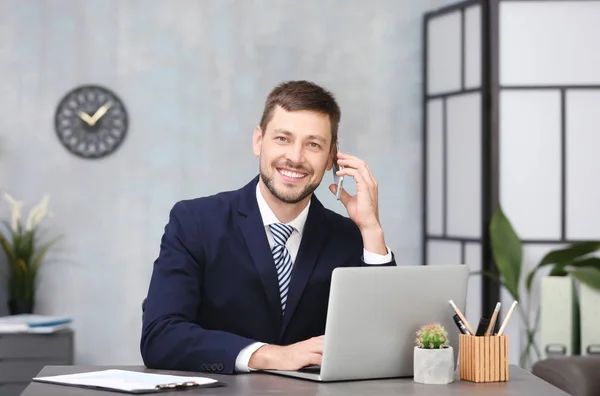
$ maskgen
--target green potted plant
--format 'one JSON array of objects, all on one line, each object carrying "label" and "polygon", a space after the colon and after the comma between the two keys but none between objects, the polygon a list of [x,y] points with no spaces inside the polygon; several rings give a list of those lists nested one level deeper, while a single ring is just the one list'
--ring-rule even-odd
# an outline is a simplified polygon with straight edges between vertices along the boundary
[{"label": "green potted plant", "polygon": [[[548,252],[536,266],[527,275],[523,267],[523,254],[521,240],[499,204],[491,220],[489,227],[492,255],[499,275],[479,271],[472,274],[482,274],[492,279],[506,289],[513,299],[519,301],[517,308],[525,329],[527,342],[520,355],[520,367],[529,368],[533,362],[532,352],[538,360],[541,355],[540,351],[535,341],[540,315],[539,307],[535,312],[531,312],[531,290],[533,281],[541,268],[549,269],[549,276],[569,277],[596,290],[600,290],[600,258],[589,255],[600,250],[600,241],[581,242],[569,244],[565,247]],[[524,290],[526,295],[521,295]]]},{"label": "green potted plant", "polygon": [[417,331],[416,335],[413,360],[414,378],[414,382],[425,384],[447,384],[454,381],[454,355],[453,348],[449,345],[447,332],[441,324],[437,323],[425,324]]},{"label": "green potted plant", "polygon": [[21,219],[22,201],[18,201],[8,194],[4,194],[5,199],[11,207],[11,220],[2,222],[6,228],[0,231],[0,243],[8,261],[8,271],[6,278],[8,288],[9,308],[10,314],[33,313],[38,282],[39,269],[49,248],[57,241],[59,236],[45,243],[40,242],[40,225],[45,218],[50,215],[48,208],[49,196],[45,195],[39,203],[31,209],[24,225]]}]

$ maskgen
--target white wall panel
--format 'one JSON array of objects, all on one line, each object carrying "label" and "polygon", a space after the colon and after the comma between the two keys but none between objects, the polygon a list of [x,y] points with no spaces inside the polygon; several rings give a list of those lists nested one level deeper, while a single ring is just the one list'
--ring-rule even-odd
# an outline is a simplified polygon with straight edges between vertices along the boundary
[{"label": "white wall panel", "polygon": [[428,33],[427,60],[427,86],[429,94],[433,94],[451,91],[458,91],[461,87],[461,16],[459,11],[436,17],[429,21],[427,29]]},{"label": "white wall panel", "polygon": [[[482,275],[474,275],[469,277],[466,310],[467,319],[472,326],[476,326],[482,313],[481,307],[482,295]],[[482,262],[481,243],[467,243],[465,247],[465,264],[469,267],[471,272],[480,271]]]},{"label": "white wall panel", "polygon": [[499,40],[500,48],[500,85],[600,84],[600,8],[600,1],[524,1],[522,2],[500,2]]},{"label": "white wall panel", "polygon": [[465,11],[465,89],[481,87],[481,78],[482,74],[481,67],[481,60],[482,56],[481,49],[481,8],[478,4],[467,8]]},{"label": "white wall panel", "polygon": [[481,95],[477,92],[453,97],[447,99],[447,209],[447,231],[449,236],[478,238],[481,233]]},{"label": "white wall panel", "polygon": [[427,232],[431,235],[443,235],[443,175],[444,171],[443,156],[443,112],[442,99],[436,99],[428,102],[427,111]]},{"label": "white wall panel", "polygon": [[561,171],[560,96],[558,91],[511,91],[500,92],[500,182],[500,202],[520,237],[524,239],[559,239],[561,235]]},{"label": "white wall panel", "polygon": [[461,243],[456,241],[434,240],[429,240],[427,243],[427,265],[453,265],[460,264],[461,258]]},{"label": "white wall panel", "polygon": [[600,239],[600,157],[599,153],[600,145],[600,91],[576,90],[578,91],[567,91],[566,100],[566,205],[566,238],[571,239]]}]

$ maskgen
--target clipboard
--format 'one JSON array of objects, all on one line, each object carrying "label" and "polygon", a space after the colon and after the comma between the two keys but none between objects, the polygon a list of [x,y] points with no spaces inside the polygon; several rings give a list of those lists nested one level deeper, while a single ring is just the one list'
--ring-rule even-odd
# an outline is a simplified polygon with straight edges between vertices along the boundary
[{"label": "clipboard", "polygon": [[147,394],[171,391],[226,386],[223,382],[211,378],[173,375],[156,374],[115,369],[108,369],[99,371],[62,375],[39,377],[32,378],[33,382],[45,383],[75,387],[96,389],[131,394]]}]

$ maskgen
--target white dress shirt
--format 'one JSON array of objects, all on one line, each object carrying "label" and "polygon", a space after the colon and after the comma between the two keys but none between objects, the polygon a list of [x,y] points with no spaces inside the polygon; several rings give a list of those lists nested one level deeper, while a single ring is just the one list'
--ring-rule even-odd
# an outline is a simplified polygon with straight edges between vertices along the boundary
[{"label": "white dress shirt", "polygon": [[[286,242],[286,247],[291,257],[292,266],[294,263],[299,249],[302,236],[310,205],[310,201],[304,210],[294,219],[286,224],[291,225],[294,229],[291,235]],[[264,227],[269,243],[270,248],[273,249],[274,241],[269,225],[280,222],[268,205],[263,196],[257,182],[256,191],[256,196],[260,213],[263,221]],[[237,356],[235,366],[237,372],[248,372],[252,370],[247,365],[252,354],[259,348],[266,344],[261,342],[256,342],[243,349]],[[375,265],[391,262],[392,256],[390,249],[386,245],[387,251],[386,255],[377,254],[363,250],[363,259],[365,263]]]}]

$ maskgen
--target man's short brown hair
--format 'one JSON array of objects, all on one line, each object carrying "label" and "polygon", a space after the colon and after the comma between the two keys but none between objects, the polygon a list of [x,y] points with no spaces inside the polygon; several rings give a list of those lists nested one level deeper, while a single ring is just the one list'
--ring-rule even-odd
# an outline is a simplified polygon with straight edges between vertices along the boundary
[{"label": "man's short brown hair", "polygon": [[329,116],[332,136],[331,146],[332,148],[337,141],[339,123],[341,116],[341,111],[332,93],[314,83],[303,80],[298,81],[287,81],[280,84],[271,91],[266,99],[264,111],[260,122],[260,126],[264,135],[268,123],[272,118],[275,107],[280,106],[287,111],[291,112],[304,110],[313,111]]}]

